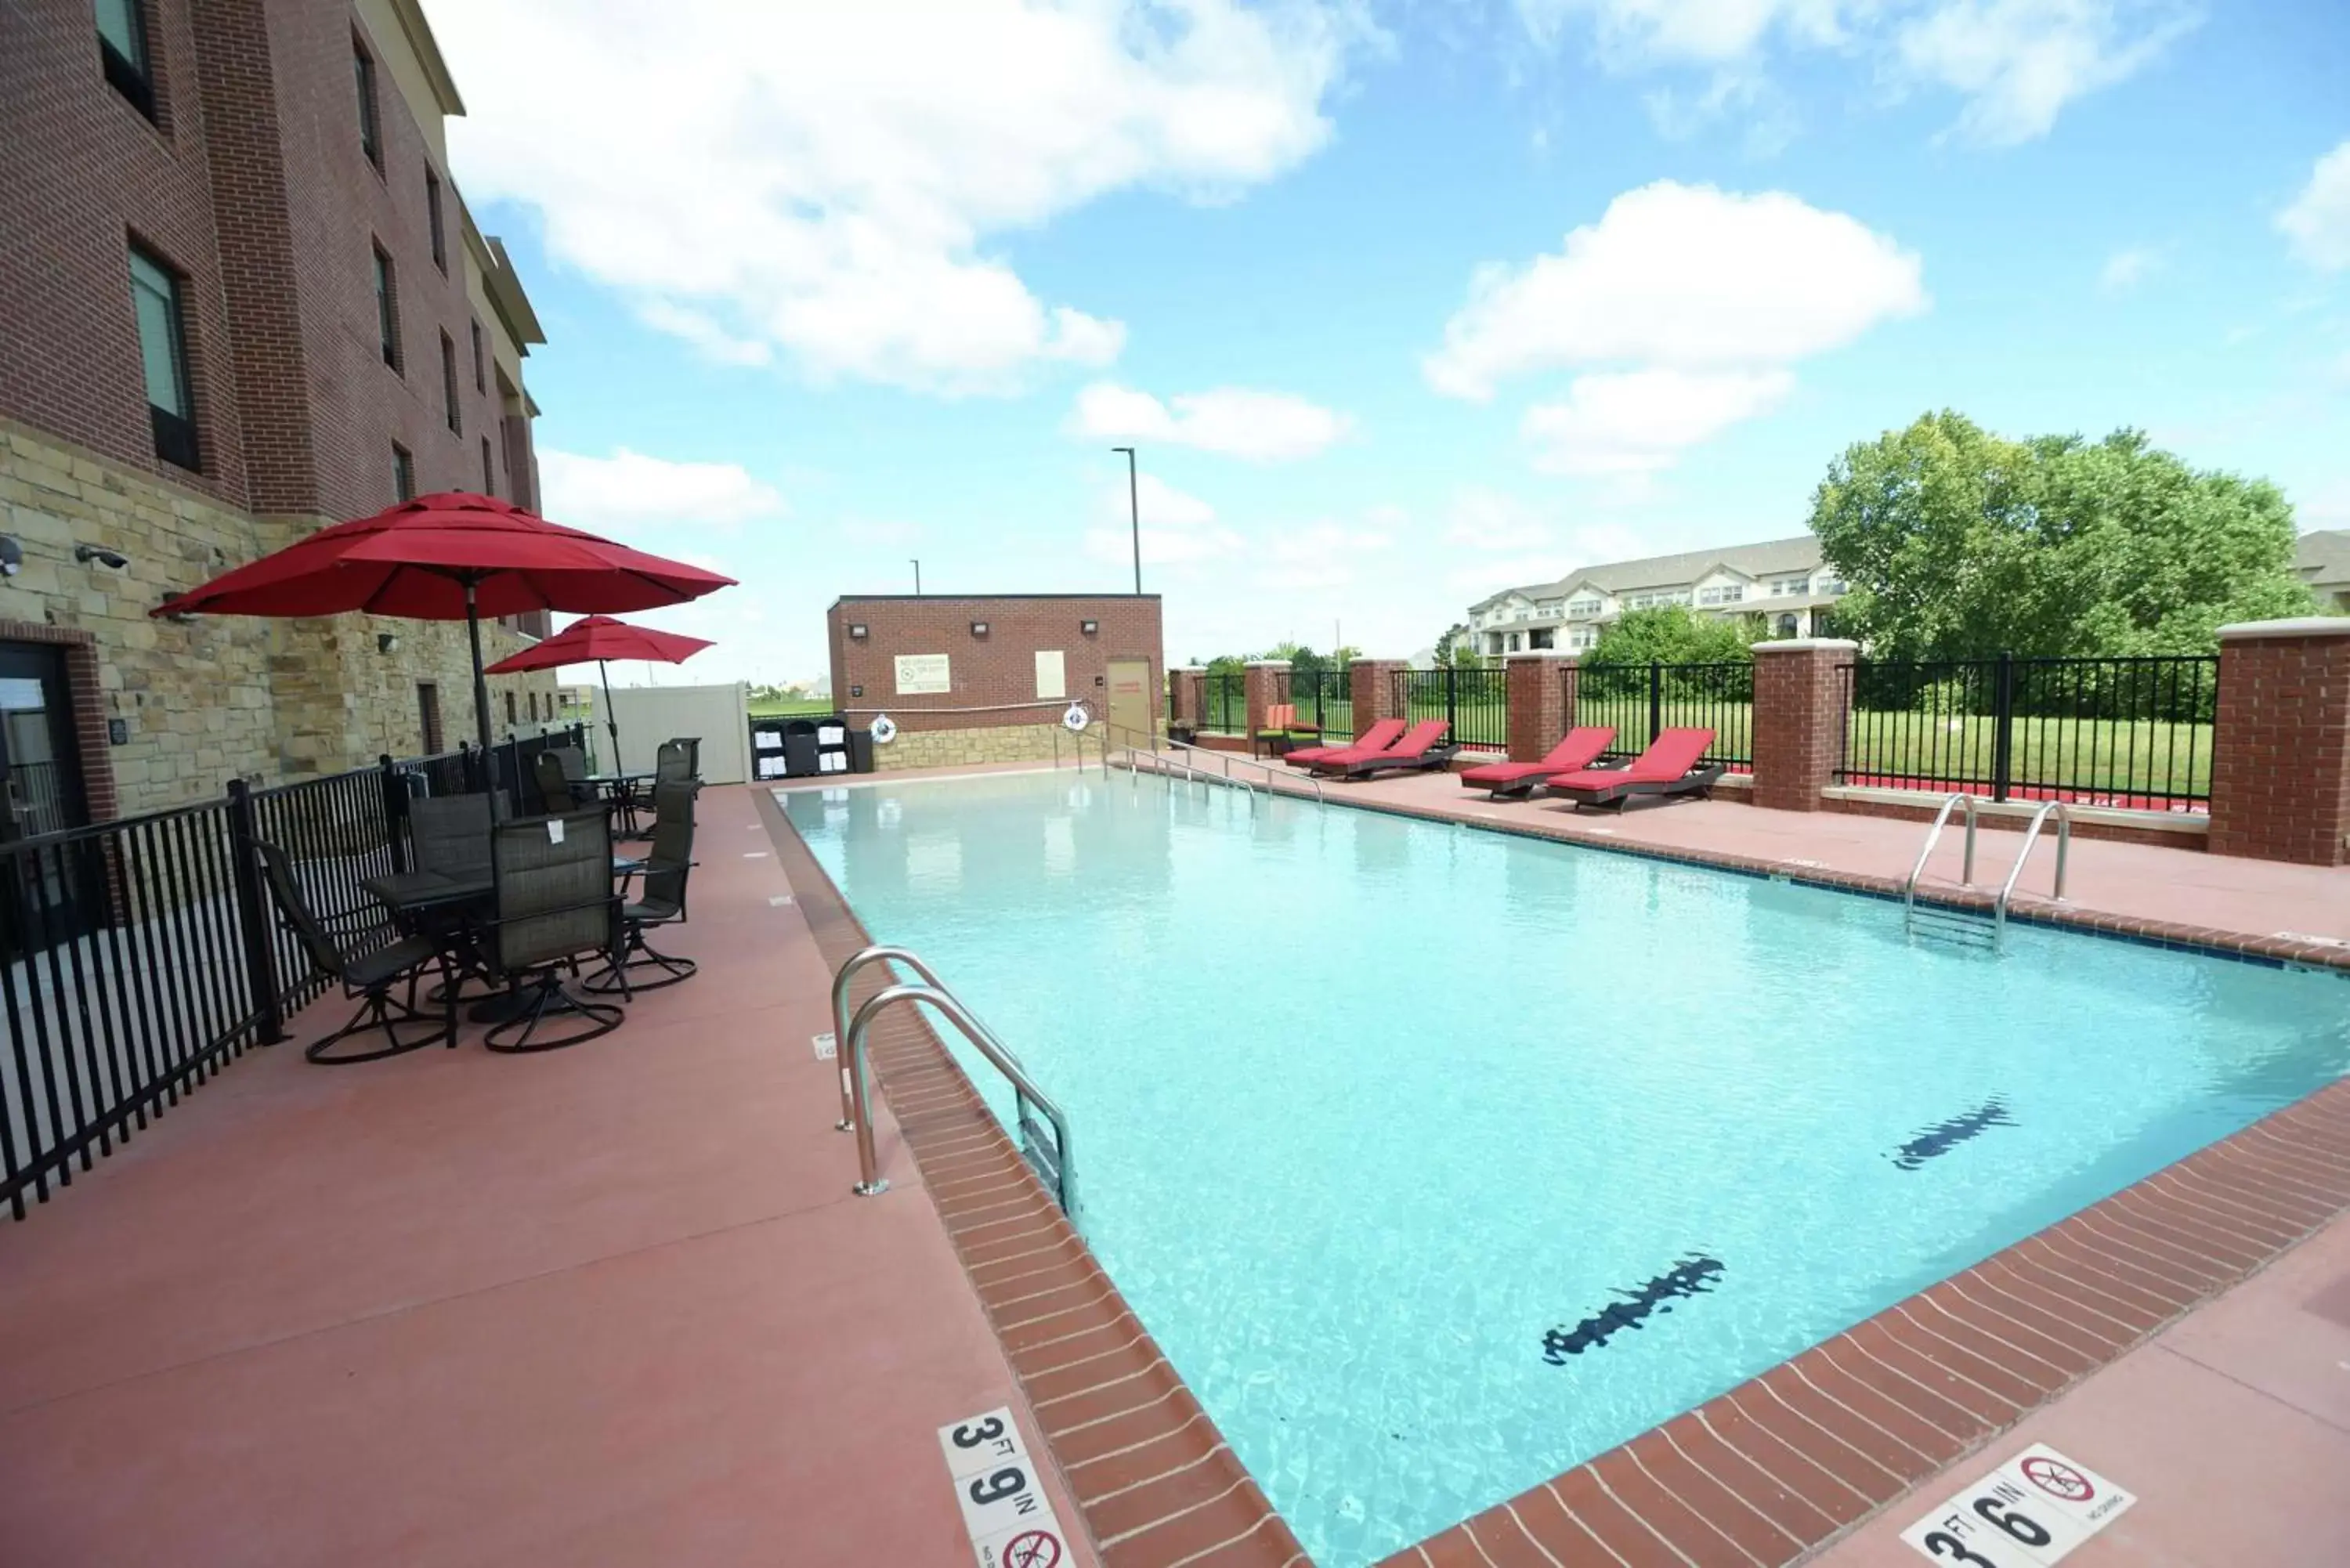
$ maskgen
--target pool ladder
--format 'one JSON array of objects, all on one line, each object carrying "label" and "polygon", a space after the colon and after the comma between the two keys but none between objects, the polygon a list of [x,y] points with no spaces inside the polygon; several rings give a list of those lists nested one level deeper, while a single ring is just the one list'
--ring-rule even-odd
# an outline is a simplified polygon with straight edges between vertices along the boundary
[{"label": "pool ladder", "polygon": [[[1022,1156],[1076,1228],[1078,1213],[1067,1119],[1062,1108],[1036,1085],[1016,1056],[993,1035],[918,955],[901,947],[872,944],[849,958],[836,973],[831,989],[831,1006],[839,1065],[843,1113],[836,1129],[857,1134],[861,1179],[852,1189],[858,1196],[879,1196],[889,1187],[879,1172],[872,1128],[866,1073],[867,1044],[873,1023],[888,1008],[899,1003],[925,1003],[948,1022],[1013,1085]],[[861,968],[880,962],[891,981],[849,1015],[848,996],[850,982]],[[886,967],[893,962],[913,971],[919,982],[901,981]]]},{"label": "pool ladder", "polygon": [[2033,814],[2023,831],[2021,847],[1986,916],[1979,907],[1918,903],[1917,891],[1933,851],[1953,811],[1963,806],[1965,831],[1960,888],[1974,888],[1979,801],[1961,792],[1947,797],[1939,808],[1904,888],[1905,932],[1911,936],[1927,935],[1997,950],[2002,946],[2009,906],[2045,823],[2053,815],[2057,822],[2057,843],[2052,897],[2061,902],[2064,898],[2072,814],[2064,802],[2044,802]]}]

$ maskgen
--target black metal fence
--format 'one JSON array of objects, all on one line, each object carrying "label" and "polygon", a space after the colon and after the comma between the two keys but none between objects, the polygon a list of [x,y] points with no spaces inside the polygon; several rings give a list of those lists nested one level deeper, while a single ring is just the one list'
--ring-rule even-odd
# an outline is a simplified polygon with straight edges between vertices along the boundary
[{"label": "black metal fence", "polygon": [[[281,1039],[283,1019],[326,987],[269,909],[251,846],[263,839],[286,848],[308,900],[326,918],[370,907],[361,881],[401,867],[405,802],[415,793],[449,794],[477,789],[493,770],[472,752],[423,758],[254,791],[237,780],[219,800],[0,844],[0,1006],[7,1031],[0,1062],[0,1197],[21,1220],[31,1198],[41,1202],[252,1045]],[[527,781],[529,758],[549,746],[580,742],[577,730],[504,745],[505,780]],[[518,810],[538,809],[526,782]]]},{"label": "black metal fence", "polygon": [[1211,671],[1205,677],[1201,728],[1207,732],[1240,735],[1246,728],[1245,676],[1240,671]]},{"label": "black metal fence", "polygon": [[1295,705],[1299,728],[1311,728],[1326,740],[1336,742],[1351,739],[1356,732],[1353,718],[1351,671],[1343,666],[1292,671],[1287,679],[1287,691],[1283,700]]},{"label": "black metal fence", "polygon": [[1666,728],[1705,728],[1715,733],[1703,760],[1739,771],[1752,770],[1752,664],[1746,662],[1649,664],[1609,664],[1562,670],[1557,677],[1570,683],[1574,700],[1569,708],[1571,726],[1609,726],[1617,732],[1606,755],[1617,758],[1637,755]]},{"label": "black metal fence", "polygon": [[1507,671],[1501,668],[1444,666],[1432,669],[1409,669],[1395,671],[1394,701],[1399,713],[1409,722],[1440,718],[1450,725],[1449,741],[1468,749],[1506,751],[1508,742]]},{"label": "black metal fence", "polygon": [[2208,810],[2219,662],[2213,656],[2030,659],[2003,657],[1963,661],[1858,661],[1840,672],[1846,724],[1838,779],[1848,784],[1982,791],[1997,801],[2017,798],[2173,811]]}]

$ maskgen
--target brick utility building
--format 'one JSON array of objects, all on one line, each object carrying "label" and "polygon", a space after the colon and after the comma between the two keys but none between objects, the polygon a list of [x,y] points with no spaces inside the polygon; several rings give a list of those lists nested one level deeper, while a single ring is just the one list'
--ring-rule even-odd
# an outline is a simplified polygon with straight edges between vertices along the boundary
[{"label": "brick utility building", "polygon": [[[213,794],[232,774],[277,780],[443,748],[471,732],[472,699],[463,627],[353,616],[305,621],[149,618],[166,597],[334,522],[431,490],[479,490],[536,506],[525,353],[545,337],[501,244],[477,232],[449,173],[443,127],[463,103],[414,0],[15,0],[0,8],[0,754],[12,785],[0,836],[38,832]],[[546,673],[493,684],[495,728],[555,718],[554,680]],[[495,659],[546,629],[538,617],[485,628],[485,654]]]},{"label": "brick utility building", "polygon": [[1163,722],[1164,663],[1160,601],[1158,595],[872,596],[839,598],[827,613],[834,704],[860,730],[886,712],[897,734],[873,749],[879,770],[1052,757],[1066,742],[1061,719],[1072,703],[1083,703],[1092,719],[1147,731]]}]

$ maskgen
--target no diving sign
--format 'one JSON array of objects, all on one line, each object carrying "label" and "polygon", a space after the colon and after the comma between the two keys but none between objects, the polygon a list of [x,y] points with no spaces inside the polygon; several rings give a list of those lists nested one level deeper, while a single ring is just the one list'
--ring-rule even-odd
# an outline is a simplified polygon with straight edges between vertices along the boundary
[{"label": "no diving sign", "polygon": [[1931,1559],[1969,1568],[2038,1568],[2056,1563],[2136,1503],[2135,1495],[2044,1445],[2035,1444],[1902,1533],[1903,1540]]},{"label": "no diving sign", "polygon": [[1071,1559],[1065,1534],[1025,1449],[1010,1407],[999,1407],[939,1428],[940,1441],[979,1568],[1060,1568]]}]

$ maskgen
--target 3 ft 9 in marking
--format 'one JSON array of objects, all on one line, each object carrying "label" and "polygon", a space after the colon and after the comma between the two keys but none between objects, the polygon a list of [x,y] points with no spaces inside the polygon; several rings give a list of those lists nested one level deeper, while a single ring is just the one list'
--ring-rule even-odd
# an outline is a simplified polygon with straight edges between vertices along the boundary
[{"label": "3 ft 9 in marking", "polygon": [[1024,1449],[1016,1423],[1008,1406],[939,1428],[940,1441],[956,1492],[956,1499],[981,1568],[1043,1568],[1060,1560],[1064,1537],[1051,1504],[1037,1482],[1037,1469]]}]

